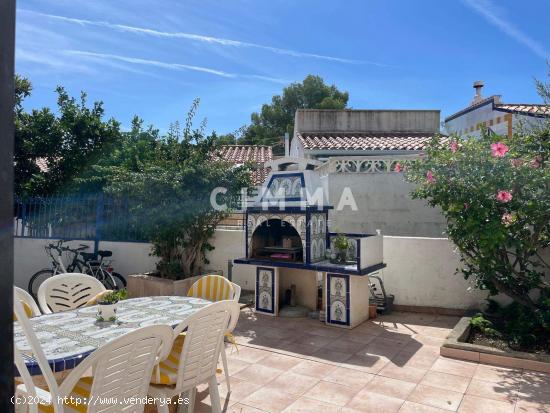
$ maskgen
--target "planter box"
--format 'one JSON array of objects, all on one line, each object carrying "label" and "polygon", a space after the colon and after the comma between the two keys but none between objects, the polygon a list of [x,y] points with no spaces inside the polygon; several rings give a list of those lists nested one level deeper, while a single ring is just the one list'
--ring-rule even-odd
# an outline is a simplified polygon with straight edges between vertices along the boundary
[{"label": "planter box", "polygon": [[550,355],[537,354],[524,352],[512,351],[509,352],[490,347],[473,344],[465,342],[469,336],[470,332],[470,323],[471,317],[462,317],[440,349],[440,353],[442,356],[500,366],[514,368],[520,368],[547,373],[550,373]]},{"label": "planter box", "polygon": [[127,275],[127,287],[129,298],[152,296],[187,296],[188,291],[195,281],[199,279],[201,275],[188,278],[181,280],[175,280],[165,279],[144,274]]}]

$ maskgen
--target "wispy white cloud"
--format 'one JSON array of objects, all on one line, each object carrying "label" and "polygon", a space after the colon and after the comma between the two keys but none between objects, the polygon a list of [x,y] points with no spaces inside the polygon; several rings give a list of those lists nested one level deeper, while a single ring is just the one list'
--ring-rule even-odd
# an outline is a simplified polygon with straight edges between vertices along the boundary
[{"label": "wispy white cloud", "polygon": [[83,26],[95,26],[107,28],[125,32],[163,38],[169,38],[182,39],[209,44],[213,44],[227,47],[246,48],[254,48],[269,51],[273,53],[300,58],[311,58],[349,64],[368,64],[383,67],[389,66],[378,62],[350,59],[319,54],[304,52],[290,49],[280,48],[249,42],[216,37],[184,32],[170,32],[140,27],[112,23],[104,21],[90,20],[68,17],[59,15],[47,14],[24,9],[18,9],[18,12],[33,14],[43,17],[58,20]]},{"label": "wispy white cloud", "polygon": [[205,73],[226,78],[248,78],[284,84],[288,83],[288,80],[281,79],[265,76],[250,74],[242,74],[227,72],[206,67],[179,63],[165,62],[155,60],[132,57],[113,54],[100,53],[78,50],[62,50],[64,54],[97,60],[107,62],[117,61],[132,65],[152,66],[163,69],[180,71],[183,70],[187,70]]},{"label": "wispy white cloud", "polygon": [[546,59],[550,59],[550,51],[545,46],[529,36],[516,27],[512,23],[502,16],[502,13],[496,5],[489,0],[463,0],[466,5],[474,10],[481,15],[488,21],[506,34],[524,45],[541,58]]}]

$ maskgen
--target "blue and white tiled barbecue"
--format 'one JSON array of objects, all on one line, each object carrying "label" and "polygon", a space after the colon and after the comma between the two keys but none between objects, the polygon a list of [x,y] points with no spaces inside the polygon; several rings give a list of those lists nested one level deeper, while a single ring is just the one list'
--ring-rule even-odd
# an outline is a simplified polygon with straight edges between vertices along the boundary
[{"label": "blue and white tiled barbecue", "polygon": [[[92,352],[106,343],[129,332],[148,325],[161,324],[170,325],[174,327],[201,308],[205,307],[210,301],[198,298],[174,296],[157,296],[130,299],[119,302],[117,312],[118,317],[116,322],[100,322],[96,321],[97,306],[84,307],[79,309],[34,317],[30,321],[53,371],[59,372],[73,368]],[[32,375],[40,375],[41,371],[22,330],[18,324],[14,321],[14,342],[23,354],[27,367]]]}]

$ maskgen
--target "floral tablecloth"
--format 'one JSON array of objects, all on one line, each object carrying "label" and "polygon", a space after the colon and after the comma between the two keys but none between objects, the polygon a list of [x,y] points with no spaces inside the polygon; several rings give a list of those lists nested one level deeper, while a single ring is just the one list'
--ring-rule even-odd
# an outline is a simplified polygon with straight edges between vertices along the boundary
[{"label": "floral tablecloth", "polygon": [[[39,341],[54,372],[72,369],[90,353],[109,341],[138,328],[155,324],[166,324],[174,327],[201,308],[211,303],[199,298],[172,296],[156,296],[130,299],[119,302],[117,312],[118,317],[116,322],[100,322],[96,320],[97,306],[92,306],[64,312],[39,316],[30,320]],[[21,351],[31,374],[36,375],[41,373],[36,360],[33,356],[22,329],[14,321],[14,343]]]}]

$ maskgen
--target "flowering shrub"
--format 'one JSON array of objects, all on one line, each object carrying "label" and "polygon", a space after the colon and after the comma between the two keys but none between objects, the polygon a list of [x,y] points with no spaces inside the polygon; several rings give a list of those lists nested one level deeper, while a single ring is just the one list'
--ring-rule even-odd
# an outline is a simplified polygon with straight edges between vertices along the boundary
[{"label": "flowering shrub", "polygon": [[474,279],[477,288],[489,290],[491,296],[502,292],[530,311],[544,328],[550,328],[550,298],[549,259],[544,257],[544,249],[550,246],[550,131],[548,126],[537,131],[516,133],[511,139],[484,132],[481,138],[434,139],[422,158],[405,166],[407,180],[419,184],[412,194],[414,198],[426,199],[430,205],[440,207],[447,221],[447,236],[458,246],[463,264],[460,270],[466,279]]}]

